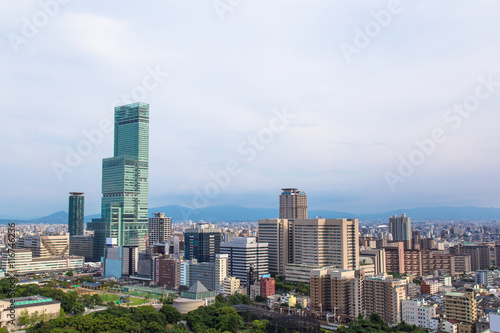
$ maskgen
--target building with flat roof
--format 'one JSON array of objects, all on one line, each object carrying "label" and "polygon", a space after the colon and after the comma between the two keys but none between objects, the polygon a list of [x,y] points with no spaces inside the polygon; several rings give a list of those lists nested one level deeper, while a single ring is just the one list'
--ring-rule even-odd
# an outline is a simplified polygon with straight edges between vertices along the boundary
[{"label": "building with flat roof", "polygon": [[318,269],[311,272],[310,285],[311,309],[318,311],[335,313],[335,316],[340,316],[344,319],[355,319],[361,306],[360,299],[355,297],[358,293],[354,290],[359,286],[356,282],[356,275],[354,270],[324,269]]},{"label": "building with flat roof", "polygon": [[84,257],[86,262],[89,261],[99,261],[101,258],[95,258],[93,250],[94,250],[93,244],[94,238],[89,236],[76,235],[74,236],[70,236],[69,243],[69,255],[80,256]]},{"label": "building with flat roof", "polygon": [[449,292],[445,294],[444,298],[445,312],[444,312],[446,320],[454,319],[459,322],[458,328],[461,333],[473,333],[476,321],[477,321],[477,303],[475,299],[475,295],[473,289],[469,289],[464,292]]},{"label": "building with flat roof", "polygon": [[240,280],[235,277],[226,277],[223,282],[222,288],[222,292],[223,296],[227,297],[235,294],[239,291],[240,287]]},{"label": "building with flat roof", "polygon": [[392,235],[394,241],[402,241],[406,249],[411,248],[412,235],[411,226],[411,219],[404,214],[399,217],[394,215],[389,218],[389,231]]},{"label": "building with flat roof", "polygon": [[424,328],[431,329],[432,324],[431,323],[433,318],[436,318],[436,312],[437,304],[430,305],[423,300],[402,300],[402,320],[411,325],[415,325]]},{"label": "building with flat roof", "polygon": [[70,192],[69,200],[68,219],[68,231],[71,237],[72,236],[78,235],[83,236],[84,228],[84,199],[83,192]]},{"label": "building with flat roof", "polygon": [[293,221],[294,245],[294,263],[303,265],[320,267],[331,266],[347,270],[355,270],[359,268],[359,244],[358,219],[297,219]]},{"label": "building with flat roof", "polygon": [[406,280],[402,279],[396,279],[389,275],[390,276],[373,276],[365,278],[363,286],[363,300],[364,310],[367,314],[375,313],[379,314],[385,323],[394,324],[398,324],[402,319],[402,300],[406,299],[406,293],[407,289],[406,284]]},{"label": "building with flat roof", "polygon": [[199,262],[215,262],[215,255],[220,253],[221,235],[221,229],[216,227],[212,224],[208,223],[195,223],[192,227],[185,230],[184,235],[185,242],[184,249],[184,259],[188,260],[195,259]]},{"label": "building with flat roof", "polygon": [[41,258],[58,257],[69,254],[69,234],[62,235],[56,234],[48,234],[44,235],[26,235],[20,239],[17,243],[18,248],[30,249],[33,253],[33,257]]},{"label": "building with flat roof", "polygon": [[269,273],[268,268],[268,243],[258,243],[255,237],[235,237],[232,242],[221,244],[221,253],[228,255],[228,275],[233,276],[241,280],[242,283],[253,282],[248,280],[248,273],[251,267],[254,267],[255,276],[264,275]]},{"label": "building with flat roof", "polygon": [[[22,297],[11,299],[4,299],[0,300],[0,327],[6,327],[13,328],[8,322],[14,320],[14,324],[19,327],[20,321],[23,315],[33,315],[36,311],[38,315],[44,314],[48,320],[58,318],[60,314],[61,302],[50,298],[37,295],[35,296]],[[15,309],[13,314],[10,309]],[[12,302],[13,307],[10,306]]]},{"label": "building with flat roof", "polygon": [[258,243],[268,243],[268,258],[269,272],[281,275],[285,275],[285,269],[287,264],[293,262],[293,247],[292,230],[293,221],[289,221],[288,219],[260,219],[258,222]]},{"label": "building with flat roof", "polygon": [[34,258],[30,249],[16,249],[14,257],[10,257],[7,249],[3,249],[1,253],[2,258],[0,267],[5,273],[9,274],[20,275],[34,273],[56,271],[67,271],[75,269],[83,268],[84,258],[75,256],[61,257]]},{"label": "building with flat roof", "polygon": [[487,286],[492,284],[493,282],[493,272],[488,270],[477,270],[479,271],[475,271],[475,283],[478,284],[482,284]]},{"label": "building with flat roof", "polygon": [[148,228],[149,232],[148,241],[149,245],[150,245],[162,242],[167,242],[168,238],[172,236],[172,217],[166,217],[164,213],[153,213],[153,217],[149,217]]},{"label": "building with flat roof", "polygon": [[193,260],[189,264],[189,279],[188,281],[191,285],[198,281],[202,283],[203,285],[210,290],[215,290],[215,262],[203,262],[199,263]]}]

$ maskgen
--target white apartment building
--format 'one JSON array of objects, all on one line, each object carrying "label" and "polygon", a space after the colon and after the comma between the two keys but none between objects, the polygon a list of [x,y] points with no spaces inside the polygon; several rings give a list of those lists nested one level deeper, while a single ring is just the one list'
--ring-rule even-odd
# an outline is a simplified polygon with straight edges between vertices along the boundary
[{"label": "white apartment building", "polygon": [[215,277],[214,275],[215,281],[215,289],[216,293],[223,293],[223,283],[224,279],[228,276],[228,258],[229,260],[228,254],[216,254],[215,263],[215,273],[214,271]]},{"label": "white apartment building", "polygon": [[436,317],[436,310],[437,304],[432,305],[428,305],[425,301],[421,300],[402,300],[402,320],[411,325],[416,325],[420,327],[430,329],[431,325],[432,319]]}]

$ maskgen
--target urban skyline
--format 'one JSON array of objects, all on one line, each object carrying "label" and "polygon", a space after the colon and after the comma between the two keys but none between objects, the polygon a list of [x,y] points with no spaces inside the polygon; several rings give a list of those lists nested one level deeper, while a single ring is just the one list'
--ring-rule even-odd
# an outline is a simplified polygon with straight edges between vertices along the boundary
[{"label": "urban skyline", "polygon": [[[266,189],[293,185],[318,197],[309,208],[363,213],[424,206],[466,206],[497,207],[499,158],[489,153],[498,149],[498,96],[498,45],[492,42],[500,27],[494,15],[500,4],[485,0],[478,3],[400,3],[387,24],[361,48],[359,32],[377,23],[377,14],[390,9],[385,1],[305,4],[300,2],[254,3],[239,6],[222,18],[210,4],[166,3],[140,9],[142,15],[130,15],[139,4],[128,2],[106,5],[72,3],[60,6],[58,13],[32,37],[23,37],[23,16],[28,20],[44,9],[35,3],[18,3],[2,12],[3,62],[4,110],[9,110],[1,127],[5,140],[1,153],[10,157],[1,167],[2,174],[9,175],[0,194],[2,216],[43,216],[66,208],[62,199],[71,191],[86,192],[87,212],[100,212],[100,159],[108,157],[113,145],[110,111],[116,106],[140,101],[150,104],[158,111],[151,119],[150,207],[159,207],[167,203],[192,206],[196,191],[200,191],[233,160],[239,163],[228,181],[221,180],[215,197],[209,198],[208,205],[243,203],[247,206],[275,207],[276,196]],[[182,22],[176,18],[184,13],[195,19]],[[345,56],[346,44],[355,47],[355,53]],[[32,98],[24,98],[26,89],[37,92]],[[12,41],[13,34],[25,38],[18,44]]]}]

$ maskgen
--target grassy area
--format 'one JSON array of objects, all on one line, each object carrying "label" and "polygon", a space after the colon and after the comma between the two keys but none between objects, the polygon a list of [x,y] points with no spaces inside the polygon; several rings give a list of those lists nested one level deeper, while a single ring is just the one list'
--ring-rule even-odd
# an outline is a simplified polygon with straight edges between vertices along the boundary
[{"label": "grassy area", "polygon": [[[115,302],[119,300],[121,296],[119,295],[110,294],[104,293],[105,294],[100,294],[101,299],[105,302],[111,302],[109,301]],[[129,303],[121,303],[123,304],[134,305],[138,305],[143,304],[148,302],[149,301],[141,298],[131,297],[130,298],[131,302]]]}]

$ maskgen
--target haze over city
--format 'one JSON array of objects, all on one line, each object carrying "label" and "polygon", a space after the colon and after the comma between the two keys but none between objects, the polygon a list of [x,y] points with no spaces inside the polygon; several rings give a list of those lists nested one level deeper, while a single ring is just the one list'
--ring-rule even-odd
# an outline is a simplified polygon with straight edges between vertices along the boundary
[{"label": "haze over city", "polygon": [[[47,21],[34,21],[44,9],[38,1],[6,2],[0,4],[0,32],[5,36],[0,43],[2,129],[1,163],[0,217],[36,217],[67,209],[68,191],[86,192],[86,214],[100,213],[102,159],[113,155],[113,107],[134,102],[145,102],[150,104],[149,207],[175,204],[193,207],[196,193],[215,181],[213,175],[229,173],[207,205],[234,204],[251,207],[277,207],[279,188],[292,186],[308,192],[310,208],[362,213],[428,206],[463,206],[498,207],[500,157],[496,153],[499,148],[500,64],[498,43],[494,43],[500,31],[497,15],[500,5],[494,1],[464,2],[428,2],[402,1],[392,5],[385,1],[356,2],[280,0],[275,2],[243,1],[229,9],[216,6],[216,2],[156,2],[147,4],[130,1],[106,4],[96,1],[68,2],[53,12]],[[80,149],[85,153],[75,157],[67,157]]]}]

